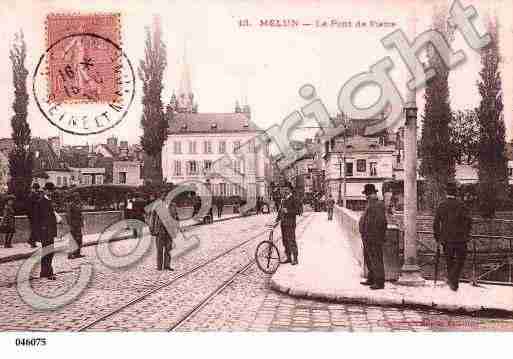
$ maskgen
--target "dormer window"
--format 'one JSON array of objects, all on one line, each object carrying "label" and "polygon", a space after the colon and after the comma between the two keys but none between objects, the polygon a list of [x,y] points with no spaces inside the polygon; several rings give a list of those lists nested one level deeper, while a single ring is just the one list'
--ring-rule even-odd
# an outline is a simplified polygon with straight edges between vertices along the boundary
[{"label": "dormer window", "polygon": [[217,123],[212,123],[211,125],[211,129],[215,130],[216,128],[217,130]]}]

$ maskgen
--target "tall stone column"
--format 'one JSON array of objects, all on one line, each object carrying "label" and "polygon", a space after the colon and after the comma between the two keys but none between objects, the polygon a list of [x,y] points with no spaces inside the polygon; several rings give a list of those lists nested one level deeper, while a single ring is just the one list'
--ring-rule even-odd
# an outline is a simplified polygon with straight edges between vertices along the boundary
[{"label": "tall stone column", "polygon": [[[405,169],[404,190],[404,262],[398,282],[398,284],[412,286],[420,286],[424,284],[424,280],[421,276],[421,271],[417,259],[417,154],[417,115],[416,94],[415,89],[411,90],[407,88],[407,94],[405,107],[403,112],[405,117],[405,127],[404,142],[405,152],[404,165]],[[416,15],[414,11],[410,20],[410,32],[411,40],[415,39],[416,33]]]}]

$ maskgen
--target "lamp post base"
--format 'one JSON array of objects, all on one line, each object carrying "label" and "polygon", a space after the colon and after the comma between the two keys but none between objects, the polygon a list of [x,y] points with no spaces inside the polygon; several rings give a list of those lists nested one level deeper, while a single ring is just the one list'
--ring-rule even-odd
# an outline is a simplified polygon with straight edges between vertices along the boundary
[{"label": "lamp post base", "polygon": [[409,265],[405,264],[401,269],[400,275],[396,283],[399,285],[410,286],[425,286],[425,281],[422,277],[420,267],[417,265]]}]

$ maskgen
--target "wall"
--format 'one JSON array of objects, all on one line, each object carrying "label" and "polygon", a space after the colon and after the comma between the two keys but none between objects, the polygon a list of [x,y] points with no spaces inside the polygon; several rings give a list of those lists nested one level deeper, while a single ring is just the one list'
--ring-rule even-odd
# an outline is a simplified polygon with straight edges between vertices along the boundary
[{"label": "wall", "polygon": [[[358,222],[361,214],[339,206],[335,206],[334,213],[334,218],[341,227],[349,241],[354,257],[360,265],[362,272],[366,274],[366,270],[364,266],[363,251],[362,242]],[[397,280],[399,276],[402,264],[401,260],[402,248],[401,242],[402,238],[400,235],[399,227],[393,223],[389,223],[387,229],[385,242],[383,248],[383,255],[385,271],[385,280],[390,281]]]},{"label": "wall", "polygon": [[[83,230],[83,234],[91,234],[100,232],[111,224],[121,220],[122,216],[120,211],[101,211],[97,212],[84,212],[84,216],[85,226]],[[30,235],[29,224],[27,216],[15,216],[16,224],[16,232],[12,243],[22,243],[27,241]],[[65,225],[58,225],[58,236],[62,236],[69,232],[69,226]],[[66,215],[63,213],[59,213],[65,221]]]}]

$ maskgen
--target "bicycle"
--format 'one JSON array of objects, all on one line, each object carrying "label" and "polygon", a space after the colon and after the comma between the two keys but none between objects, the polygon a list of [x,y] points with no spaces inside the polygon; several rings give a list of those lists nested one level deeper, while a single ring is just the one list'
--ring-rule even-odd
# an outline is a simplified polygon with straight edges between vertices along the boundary
[{"label": "bicycle", "polygon": [[255,252],[255,260],[259,269],[267,274],[274,274],[277,270],[280,264],[285,262],[280,261],[280,253],[278,248],[273,239],[273,231],[275,227],[274,225],[270,231],[268,239],[261,242],[257,245]]}]

